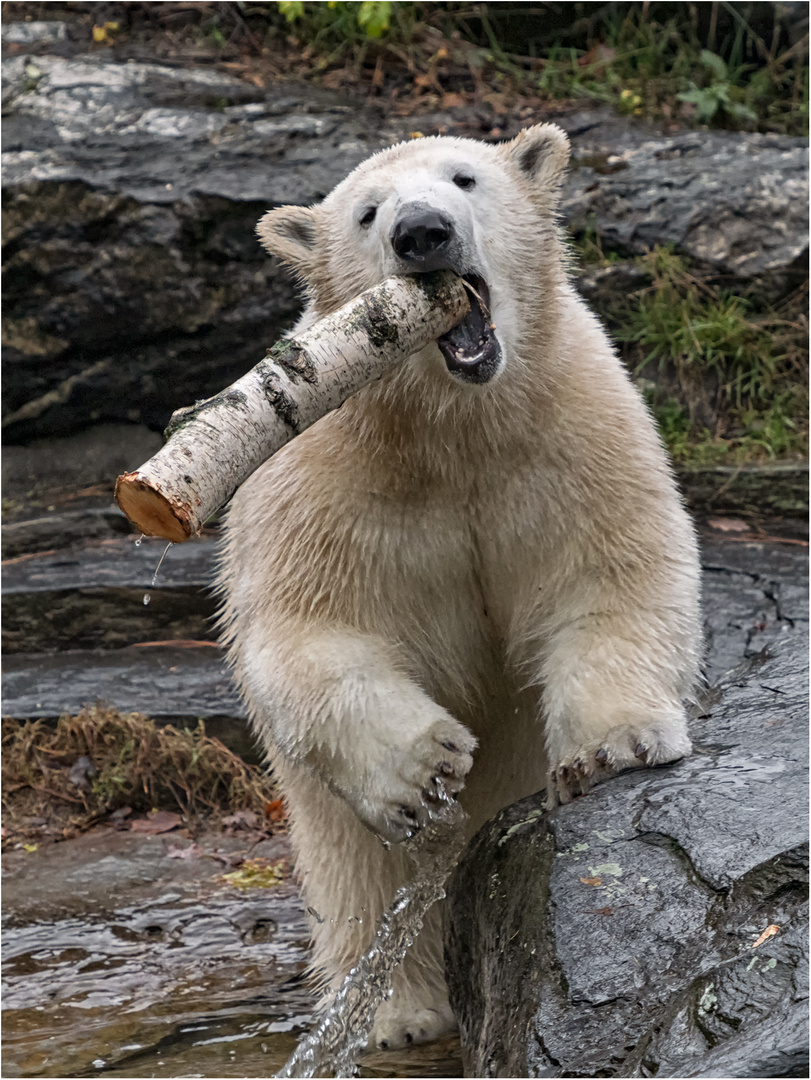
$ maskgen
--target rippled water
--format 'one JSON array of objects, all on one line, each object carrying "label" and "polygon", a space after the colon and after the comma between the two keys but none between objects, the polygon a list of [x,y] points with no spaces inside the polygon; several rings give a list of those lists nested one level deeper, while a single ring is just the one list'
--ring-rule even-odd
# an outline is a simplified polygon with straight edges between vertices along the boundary
[{"label": "rippled water", "polygon": [[271,906],[266,897],[210,897],[201,902],[169,893],[143,906],[122,908],[99,920],[81,917],[4,928],[4,1076],[66,1075],[89,1068],[99,1074],[146,1076],[169,1061],[186,1071],[195,1047],[207,1045],[221,1075],[244,1075],[244,1062],[237,1067],[238,1044],[253,1041],[253,1052],[268,1053],[262,1042],[267,1036],[291,1032],[290,1042],[310,1022],[310,997],[296,978],[303,967],[307,931],[294,893],[275,897]]},{"label": "rippled water", "polygon": [[[301,976],[306,964],[308,930],[300,898],[293,885],[240,892],[222,881],[222,868],[210,859],[182,860],[167,858],[166,849],[177,840],[112,833],[101,838],[83,837],[34,854],[5,857],[3,943],[3,1077],[268,1077],[281,1069],[312,1022],[312,998]],[[447,1039],[428,1047],[365,1057],[361,1076],[461,1076],[457,1039]]]}]

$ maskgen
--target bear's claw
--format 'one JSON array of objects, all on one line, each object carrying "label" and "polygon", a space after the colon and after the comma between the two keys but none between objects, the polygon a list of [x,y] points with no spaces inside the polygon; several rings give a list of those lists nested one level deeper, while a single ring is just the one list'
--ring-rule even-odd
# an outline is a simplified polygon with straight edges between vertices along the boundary
[{"label": "bear's claw", "polygon": [[661,724],[645,728],[641,731],[632,725],[619,725],[611,729],[598,741],[579,747],[550,770],[547,781],[547,803],[550,808],[567,803],[590,790],[593,784],[611,777],[625,770],[674,763],[690,753],[691,745],[683,724],[674,723],[669,725]]},{"label": "bear's claw", "polygon": [[[360,802],[354,805],[360,818],[385,841],[397,843],[413,836],[432,821],[442,821],[446,815],[448,806],[457,796],[473,763],[472,753],[476,744],[474,737],[456,721],[449,718],[428,726],[407,745],[389,757],[390,767],[385,773],[380,769]],[[452,726],[454,738],[446,734]]]}]

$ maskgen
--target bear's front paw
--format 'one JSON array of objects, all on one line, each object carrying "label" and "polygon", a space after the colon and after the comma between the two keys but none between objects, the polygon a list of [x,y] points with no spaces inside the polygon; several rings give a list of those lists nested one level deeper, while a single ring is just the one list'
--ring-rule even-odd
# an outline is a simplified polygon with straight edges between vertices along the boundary
[{"label": "bear's front paw", "polygon": [[442,820],[446,806],[459,792],[472,765],[476,740],[466,728],[448,716],[432,724],[418,736],[389,751],[386,764],[369,777],[355,809],[359,816],[370,828],[387,841],[400,842],[410,837],[432,820]]},{"label": "bear's front paw", "polygon": [[613,776],[627,769],[667,764],[680,760],[691,752],[691,744],[683,722],[679,724],[640,726],[630,724],[618,725],[608,730],[602,738],[582,745],[572,753],[562,757],[547,776],[547,801],[549,808],[570,802],[574,798],[587,792],[594,783]]}]

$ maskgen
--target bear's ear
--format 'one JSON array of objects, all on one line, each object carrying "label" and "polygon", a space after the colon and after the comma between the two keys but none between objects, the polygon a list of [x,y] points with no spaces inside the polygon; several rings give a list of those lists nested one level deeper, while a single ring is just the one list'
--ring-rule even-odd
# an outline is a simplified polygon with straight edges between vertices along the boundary
[{"label": "bear's ear", "polygon": [[314,263],[318,242],[318,232],[319,214],[317,209],[298,206],[284,206],[268,211],[259,221],[256,231],[262,244],[268,252],[278,257],[297,271],[305,275]]},{"label": "bear's ear", "polygon": [[510,157],[524,175],[542,187],[556,189],[561,185],[564,173],[569,160],[570,148],[568,137],[562,129],[552,124],[540,124],[523,130],[510,142],[506,144],[506,149]]}]

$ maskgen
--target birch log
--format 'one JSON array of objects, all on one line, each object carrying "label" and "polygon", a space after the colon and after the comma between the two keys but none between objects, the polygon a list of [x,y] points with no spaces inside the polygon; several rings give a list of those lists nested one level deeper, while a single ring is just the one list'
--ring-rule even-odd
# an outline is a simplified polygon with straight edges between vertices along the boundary
[{"label": "birch log", "polygon": [[174,413],[166,432],[167,444],[138,470],[118,476],[114,493],[119,506],[140,533],[181,542],[200,532],[204,524],[263,462],[297,435],[370,382],[459,323],[470,309],[462,280],[446,270],[428,275],[389,279],[362,294],[297,337],[279,341],[259,364],[220,394]]}]

